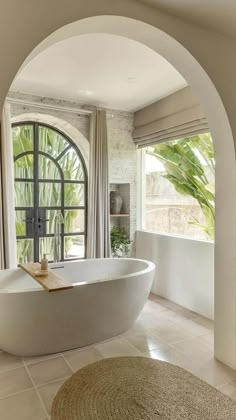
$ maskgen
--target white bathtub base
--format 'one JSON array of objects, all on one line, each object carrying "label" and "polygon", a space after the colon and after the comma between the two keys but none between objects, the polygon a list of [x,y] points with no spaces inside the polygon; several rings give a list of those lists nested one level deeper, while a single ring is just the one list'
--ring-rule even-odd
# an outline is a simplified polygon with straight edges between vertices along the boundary
[{"label": "white bathtub base", "polygon": [[[54,293],[49,293],[41,288],[38,284],[20,269],[12,270],[7,270],[0,272],[0,316],[0,348],[12,354],[19,356],[36,356],[60,352],[85,346],[105,340],[120,334],[130,329],[139,315],[150,293],[155,268],[153,264],[145,261],[132,259],[102,259],[100,260],[86,260],[77,262],[63,263],[64,268],[60,270],[60,276],[74,283],[75,288]],[[108,280],[113,273],[113,279]],[[90,279],[90,281],[78,281],[81,280]],[[58,266],[62,266],[61,262]]]}]

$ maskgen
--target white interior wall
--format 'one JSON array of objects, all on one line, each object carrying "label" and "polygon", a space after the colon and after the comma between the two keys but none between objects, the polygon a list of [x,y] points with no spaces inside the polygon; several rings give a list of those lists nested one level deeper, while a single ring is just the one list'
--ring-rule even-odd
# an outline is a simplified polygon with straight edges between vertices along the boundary
[{"label": "white interior wall", "polygon": [[214,319],[214,242],[200,241],[191,239],[160,234],[143,231],[137,231],[136,236],[136,257],[150,260],[157,265],[152,288],[153,293],[160,295],[180,305],[211,319]]}]

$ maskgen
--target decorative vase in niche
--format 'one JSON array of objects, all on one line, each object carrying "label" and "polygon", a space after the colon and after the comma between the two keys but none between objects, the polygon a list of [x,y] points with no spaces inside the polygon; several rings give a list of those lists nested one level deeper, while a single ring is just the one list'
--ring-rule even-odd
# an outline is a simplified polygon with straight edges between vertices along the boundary
[{"label": "decorative vase in niche", "polygon": [[115,191],[111,191],[110,194],[110,213],[113,214],[120,214],[123,202],[123,200],[119,193]]}]

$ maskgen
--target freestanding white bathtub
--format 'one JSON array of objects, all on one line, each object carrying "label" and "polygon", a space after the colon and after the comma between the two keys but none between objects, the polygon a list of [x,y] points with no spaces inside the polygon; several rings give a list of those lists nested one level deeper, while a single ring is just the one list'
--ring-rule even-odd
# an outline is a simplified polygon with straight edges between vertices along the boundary
[{"label": "freestanding white bathtub", "polygon": [[128,330],[136,320],[142,309],[150,292],[152,284],[155,267],[153,263],[137,259],[98,259],[60,263],[51,265],[58,275],[74,285],[74,288],[50,293],[42,288],[39,284],[20,268],[9,270],[0,271],[0,348],[15,355],[26,356],[41,355],[63,351],[84,346],[107,339]]}]

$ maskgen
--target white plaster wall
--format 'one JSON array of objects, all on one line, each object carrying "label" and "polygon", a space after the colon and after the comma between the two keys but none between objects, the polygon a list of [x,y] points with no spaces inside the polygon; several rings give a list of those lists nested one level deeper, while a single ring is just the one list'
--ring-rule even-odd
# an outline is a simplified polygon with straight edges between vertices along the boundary
[{"label": "white plaster wall", "polygon": [[[133,250],[136,248],[134,243],[136,227],[136,179],[137,175],[136,162],[137,155],[132,136],[133,128],[133,113],[107,109],[108,154],[109,156],[109,183],[130,183],[130,237],[133,242]],[[81,114],[75,111],[75,113],[69,113],[63,110],[48,110],[39,105],[42,104],[57,105],[72,108],[80,108],[82,104],[65,101],[61,101],[57,99],[27,95],[20,93],[11,93],[8,97],[24,100],[30,102],[37,103],[38,107],[28,105],[16,104],[11,104],[11,112],[13,120],[22,115],[26,118],[27,114],[36,113],[43,116],[51,116],[60,119],[60,129],[70,136],[77,144],[80,148],[82,145],[80,137],[80,132],[88,141],[89,137],[89,115]],[[88,148],[84,152],[84,154],[82,149],[81,151],[88,166]],[[73,138],[73,130],[68,130],[68,124],[77,130]],[[56,122],[50,125],[56,126]],[[44,120],[47,124],[47,119]]]},{"label": "white plaster wall", "polygon": [[150,260],[156,264],[156,270],[152,288],[152,292],[168,299],[176,303],[200,314],[210,319],[214,319],[214,243],[210,242],[193,240],[191,239],[158,234],[144,231],[137,231],[136,238],[136,257]]}]

